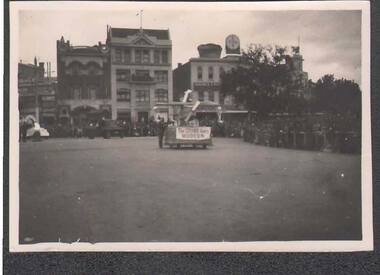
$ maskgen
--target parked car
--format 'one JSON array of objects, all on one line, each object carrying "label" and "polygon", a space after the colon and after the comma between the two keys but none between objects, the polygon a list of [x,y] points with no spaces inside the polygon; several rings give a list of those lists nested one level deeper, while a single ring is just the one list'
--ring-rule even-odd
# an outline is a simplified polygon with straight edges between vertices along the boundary
[{"label": "parked car", "polygon": [[107,139],[113,136],[117,136],[121,138],[123,138],[125,134],[125,129],[124,129],[118,124],[116,120],[112,120],[106,119],[107,120],[102,120],[97,123],[91,122],[84,128],[84,134],[91,139],[92,139],[98,136],[102,136],[103,138]]},{"label": "parked car", "polygon": [[26,137],[28,138],[32,138],[38,140],[39,140],[42,138],[43,138],[47,139],[50,135],[48,131],[45,128],[41,127],[39,123],[35,122],[34,123],[33,127],[29,128],[27,131]]}]

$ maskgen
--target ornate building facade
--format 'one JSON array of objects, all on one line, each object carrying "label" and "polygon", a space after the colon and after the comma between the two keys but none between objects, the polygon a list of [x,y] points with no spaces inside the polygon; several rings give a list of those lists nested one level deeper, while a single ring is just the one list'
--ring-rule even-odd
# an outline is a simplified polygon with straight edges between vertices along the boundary
[{"label": "ornate building facade", "polygon": [[[116,118],[134,122],[145,122],[153,116],[153,107],[157,103],[171,103],[173,98],[172,83],[172,71],[171,67],[172,53],[172,43],[170,37],[169,30],[143,29],[117,28],[108,27],[107,32],[107,45],[110,49],[111,64],[110,68],[111,84],[111,99],[113,108],[112,111],[112,118]],[[155,111],[163,117],[172,117],[172,108],[168,106]]]},{"label": "ornate building facade", "polygon": [[60,124],[73,124],[79,126],[83,126],[87,121],[90,114],[101,112],[103,116],[111,118],[112,112],[112,103],[110,89],[110,77],[109,64],[110,52],[107,45],[100,43],[93,46],[73,46],[62,37],[57,43],[57,65],[58,97],[59,102],[58,115]]}]

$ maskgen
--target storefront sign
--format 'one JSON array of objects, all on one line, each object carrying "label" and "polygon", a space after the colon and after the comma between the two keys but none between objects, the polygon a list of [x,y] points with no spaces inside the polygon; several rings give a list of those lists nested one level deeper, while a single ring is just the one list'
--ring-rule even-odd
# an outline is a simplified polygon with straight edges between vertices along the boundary
[{"label": "storefront sign", "polygon": [[218,82],[194,82],[193,85],[194,86],[194,90],[201,88],[212,88],[214,90],[218,90],[220,87],[220,83]]},{"label": "storefront sign", "polygon": [[185,140],[205,140],[210,138],[211,134],[211,128],[209,127],[177,127],[176,130],[176,139]]}]

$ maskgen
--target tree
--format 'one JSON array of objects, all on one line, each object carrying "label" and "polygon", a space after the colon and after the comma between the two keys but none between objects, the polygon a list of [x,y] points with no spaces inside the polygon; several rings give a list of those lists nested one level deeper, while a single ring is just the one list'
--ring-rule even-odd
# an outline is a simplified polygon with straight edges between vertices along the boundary
[{"label": "tree", "polygon": [[233,95],[238,103],[243,104],[248,110],[257,112],[259,116],[265,116],[269,113],[274,112],[289,112],[293,111],[302,112],[304,105],[304,101],[292,93],[300,88],[299,83],[293,81],[292,71],[288,63],[291,57],[288,53],[288,48],[278,46],[272,47],[273,46],[252,45],[245,51],[243,51],[241,62],[237,68],[233,69],[229,72],[222,74],[221,89],[222,95]]},{"label": "tree", "polygon": [[334,75],[330,74],[325,75],[316,82],[315,86],[312,91],[313,98],[312,101],[312,107],[313,111],[345,114],[346,113],[351,113],[360,115],[361,109],[361,91],[359,85],[353,81],[345,79],[335,79]]}]

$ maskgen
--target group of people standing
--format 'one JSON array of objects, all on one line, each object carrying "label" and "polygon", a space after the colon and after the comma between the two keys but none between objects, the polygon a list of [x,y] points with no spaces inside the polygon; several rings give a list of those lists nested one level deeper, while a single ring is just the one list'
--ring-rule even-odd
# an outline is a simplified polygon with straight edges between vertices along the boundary
[{"label": "group of people standing", "polygon": [[35,119],[34,118],[30,116],[25,116],[27,117],[20,117],[19,124],[19,140],[23,142],[26,142],[28,129],[33,128],[35,123]]},{"label": "group of people standing", "polygon": [[312,116],[284,117],[270,118],[245,124],[243,137],[245,141],[261,145],[277,147],[312,150],[323,150],[335,152],[350,153],[360,153],[361,144],[360,125],[360,119],[355,117],[336,115],[317,115]]}]

